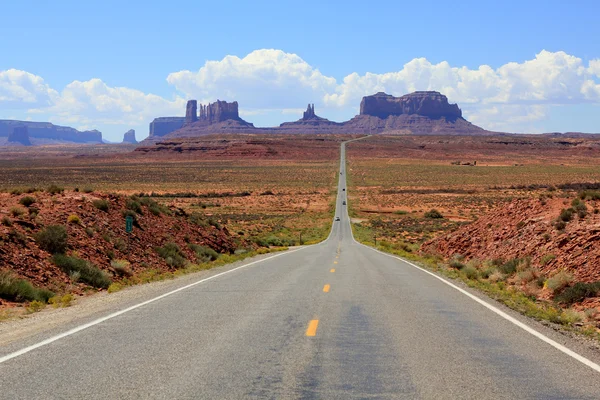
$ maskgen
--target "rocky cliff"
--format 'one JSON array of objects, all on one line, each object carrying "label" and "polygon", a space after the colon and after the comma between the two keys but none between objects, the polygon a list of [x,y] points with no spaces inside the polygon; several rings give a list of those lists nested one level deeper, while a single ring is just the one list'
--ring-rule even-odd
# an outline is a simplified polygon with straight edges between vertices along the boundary
[{"label": "rocky cliff", "polygon": [[315,111],[314,104],[308,104],[307,109],[303,114],[303,117],[297,121],[293,122],[287,122],[280,124],[279,129],[285,129],[286,132],[293,133],[292,131],[296,130],[300,133],[306,133],[307,131],[336,131],[343,126],[341,123],[334,122],[316,115]]},{"label": "rocky cliff", "polygon": [[382,92],[376,93],[375,95],[363,97],[360,106],[360,115],[366,115],[375,116],[384,119],[390,116],[409,115],[415,114],[435,119],[444,118],[449,121],[462,117],[462,113],[457,104],[449,104],[447,97],[436,91],[418,91],[399,97],[395,97]]},{"label": "rocky cliff", "polygon": [[40,144],[58,142],[91,143],[102,143],[102,133],[96,130],[88,131],[79,131],[70,127],[58,126],[48,122],[39,122],[8,120],[0,120],[0,137],[8,137],[15,127],[26,127],[30,138],[33,144]]},{"label": "rocky cliff", "polygon": [[137,144],[139,142],[136,140],[135,131],[136,130],[131,129],[124,133],[123,143]]},{"label": "rocky cliff", "polygon": [[160,117],[154,119],[149,125],[149,138],[152,139],[162,137],[181,128],[184,125],[185,119],[184,117]]},{"label": "rocky cliff", "polygon": [[8,137],[8,142],[13,143],[18,143],[27,146],[31,146],[32,144],[29,137],[28,128],[25,126],[18,126],[14,127]]}]

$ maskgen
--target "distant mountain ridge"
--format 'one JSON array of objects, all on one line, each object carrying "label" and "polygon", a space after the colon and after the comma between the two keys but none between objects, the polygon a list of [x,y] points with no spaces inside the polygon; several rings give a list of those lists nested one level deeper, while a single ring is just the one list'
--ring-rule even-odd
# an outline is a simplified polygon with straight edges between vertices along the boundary
[{"label": "distant mountain ridge", "polygon": [[67,142],[80,143],[103,143],[101,132],[97,130],[85,131],[80,131],[70,127],[55,125],[48,122],[39,122],[12,120],[0,120],[0,144],[4,141],[8,142],[8,137],[11,136],[15,128],[26,127],[31,144],[43,144],[56,142],[61,143]]}]

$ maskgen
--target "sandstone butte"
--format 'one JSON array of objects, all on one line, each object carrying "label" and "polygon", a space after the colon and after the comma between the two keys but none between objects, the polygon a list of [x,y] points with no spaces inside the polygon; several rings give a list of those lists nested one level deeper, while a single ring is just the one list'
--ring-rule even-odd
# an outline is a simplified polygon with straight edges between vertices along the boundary
[{"label": "sandstone butte", "polygon": [[197,100],[188,100],[185,117],[163,117],[155,119],[150,125],[150,135],[146,142],[157,141],[164,137],[169,138],[194,137],[208,134],[229,133],[341,133],[358,134],[381,133],[467,135],[494,134],[470,123],[462,117],[462,113],[457,104],[450,104],[446,96],[436,91],[420,91],[398,97],[380,92],[373,95],[363,97],[360,107],[360,114],[346,122],[334,122],[316,115],[314,104],[309,104],[301,119],[294,122],[286,122],[277,127],[257,127],[239,117],[238,103],[218,100],[214,103],[198,106]]}]

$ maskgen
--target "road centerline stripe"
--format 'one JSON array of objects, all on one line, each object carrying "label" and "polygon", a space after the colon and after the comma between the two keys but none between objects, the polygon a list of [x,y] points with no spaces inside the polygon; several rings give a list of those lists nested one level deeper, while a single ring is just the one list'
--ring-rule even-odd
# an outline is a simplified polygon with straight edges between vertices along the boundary
[{"label": "road centerline stripe", "polygon": [[330,272],[333,273],[335,272],[335,269],[331,269]]},{"label": "road centerline stripe", "polygon": [[330,289],[330,284],[326,284],[325,286],[324,284],[323,292],[328,293]]},{"label": "road centerline stripe", "polygon": [[319,321],[320,320],[315,319],[310,321],[308,327],[306,331],[306,336],[310,337],[314,337],[316,334],[317,329]]}]

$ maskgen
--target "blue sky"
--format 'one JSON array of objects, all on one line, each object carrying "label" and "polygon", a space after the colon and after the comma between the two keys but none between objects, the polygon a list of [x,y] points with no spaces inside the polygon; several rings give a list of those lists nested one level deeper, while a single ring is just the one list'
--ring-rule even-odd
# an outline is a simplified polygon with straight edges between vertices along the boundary
[{"label": "blue sky", "polygon": [[79,128],[99,128],[108,140],[120,140],[124,131],[134,127],[139,138],[147,136],[147,124],[156,116],[183,115],[185,99],[195,98],[201,101],[239,100],[241,116],[258,126],[268,126],[299,118],[308,101],[316,104],[317,114],[340,121],[356,115],[361,96],[380,90],[399,96],[413,90],[439,90],[459,104],[468,119],[486,128],[516,132],[571,131],[600,132],[600,26],[597,22],[600,6],[597,1],[520,1],[497,2],[461,1],[402,2],[398,1],[358,2],[270,1],[238,2],[171,1],[157,7],[150,2],[124,1],[61,1],[3,2],[0,7],[0,118],[43,120]]}]

